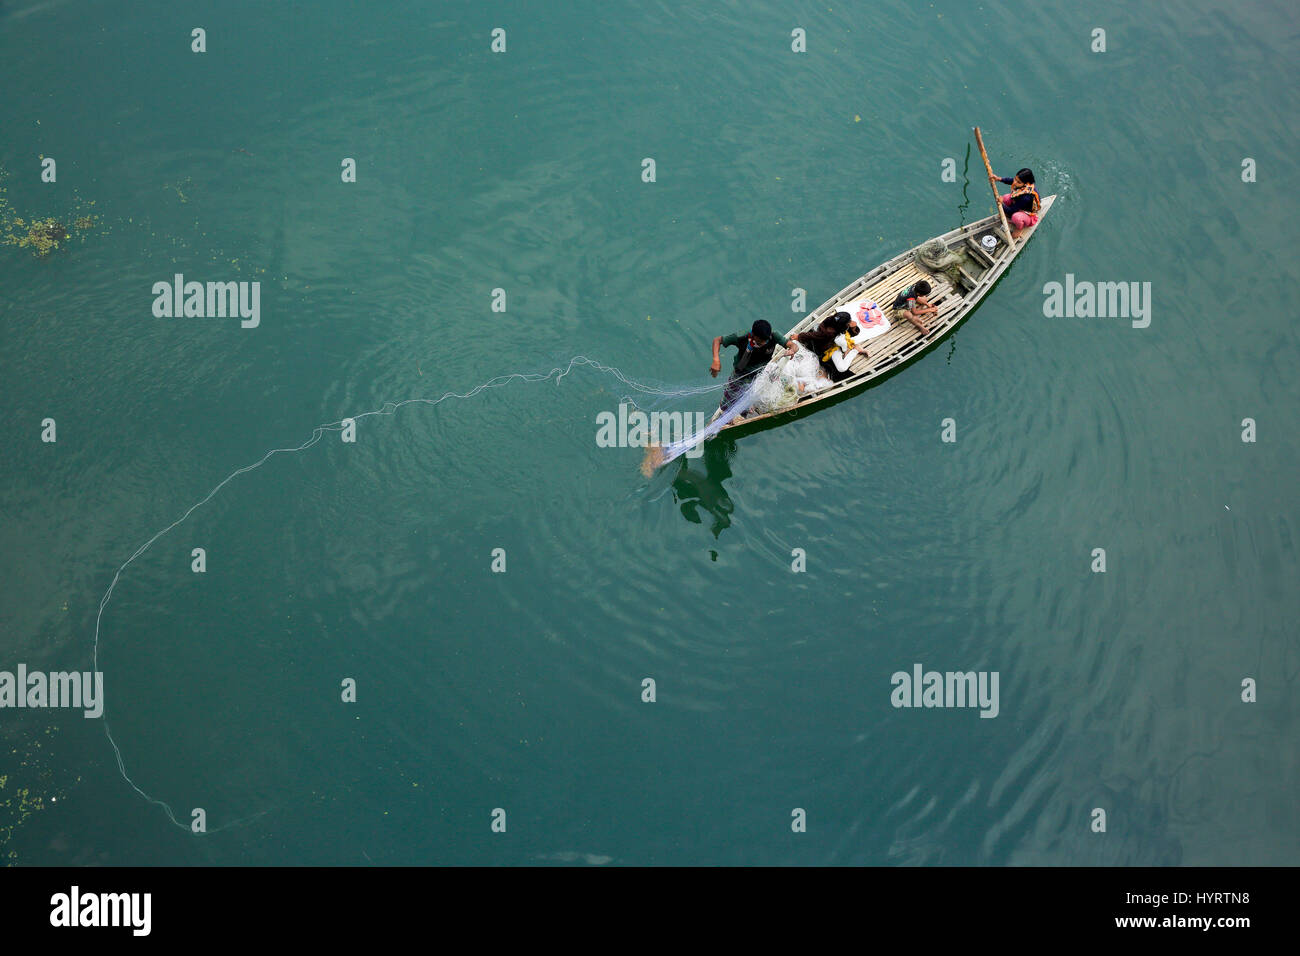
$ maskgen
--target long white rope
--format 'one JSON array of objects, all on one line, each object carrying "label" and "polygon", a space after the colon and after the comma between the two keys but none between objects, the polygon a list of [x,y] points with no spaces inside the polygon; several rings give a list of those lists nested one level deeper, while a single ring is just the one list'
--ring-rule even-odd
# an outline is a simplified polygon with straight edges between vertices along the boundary
[{"label": "long white rope", "polygon": [[[420,404],[435,406],[448,399],[469,399],[488,389],[501,387],[514,382],[540,382],[554,379],[557,384],[576,367],[584,366],[612,376],[635,392],[663,396],[693,396],[726,387],[724,383],[682,388],[666,388],[642,383],[627,377],[617,368],[601,364],[585,356],[575,356],[563,367],[556,367],[545,373],[513,373],[497,376],[463,393],[449,391],[436,398],[412,398],[397,402],[385,402],[380,408],[346,417],[337,421],[316,426],[309,439],[297,446],[271,449],[255,462],[233,471],[209,491],[206,495],[183,512],[181,516],[148,539],[118,568],[100,603],[96,620],[92,652],[93,670],[97,672],[102,618],[124,570],[163,537],[187,520],[193,512],[209,502],[234,479],[257,469],[277,454],[294,454],[311,448],[328,432],[342,431],[346,422],[356,422],[372,416],[387,416],[408,405]],[[151,795],[139,786],[127,772],[121,749],[111,731],[105,711],[103,722],[105,732],[114,752],[119,773],[138,795],[150,803],[162,808],[172,823],[189,833],[192,828],[180,821],[168,803]],[[207,831],[212,833],[247,822],[268,811],[262,811],[252,816],[233,821]]]}]

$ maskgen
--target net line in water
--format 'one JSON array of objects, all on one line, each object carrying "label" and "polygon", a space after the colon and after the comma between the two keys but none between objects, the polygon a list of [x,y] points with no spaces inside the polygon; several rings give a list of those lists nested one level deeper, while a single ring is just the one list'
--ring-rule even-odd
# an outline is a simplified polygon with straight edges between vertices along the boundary
[{"label": "net line in water", "polygon": [[[562,367],[552,368],[549,372],[509,373],[494,377],[463,393],[448,391],[435,398],[416,397],[395,402],[390,401],[375,409],[316,426],[307,440],[297,446],[272,448],[256,461],[230,473],[175,520],[148,539],[119,566],[102,598],[97,612],[92,649],[92,670],[98,672],[102,621],[115,589],[124,571],[158,541],[183,523],[197,510],[209,502],[237,477],[255,471],[277,454],[296,454],[315,446],[327,432],[342,432],[348,422],[357,422],[375,416],[389,416],[407,405],[436,406],[449,399],[469,399],[489,389],[501,387],[517,382],[545,382],[553,379],[558,386],[561,380],[576,368],[584,367],[612,376],[635,393],[664,401],[700,395],[726,387],[724,382],[699,386],[669,387],[645,383],[629,378],[619,369],[580,355],[572,358]],[[163,810],[170,822],[186,832],[193,832],[190,826],[178,819],[174,810],[166,801],[153,796],[136,783],[127,771],[122,751],[111,730],[106,706],[102,719],[106,736],[113,749],[119,774],[141,798]],[[202,832],[212,833],[245,824],[269,811],[263,810]]]},{"label": "net line in water", "polygon": [[763,384],[765,368],[752,375],[752,380],[741,395],[720,415],[699,431],[663,445],[649,445],[640,469],[644,477],[650,477],[655,471],[715,436],[738,417],[746,413],[758,400]]}]

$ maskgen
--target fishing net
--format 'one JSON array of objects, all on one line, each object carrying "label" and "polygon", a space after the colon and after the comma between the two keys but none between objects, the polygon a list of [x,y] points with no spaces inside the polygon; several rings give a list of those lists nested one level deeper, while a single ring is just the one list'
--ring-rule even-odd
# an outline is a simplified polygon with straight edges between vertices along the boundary
[{"label": "fishing net", "polygon": [[698,432],[667,444],[650,446],[642,462],[642,472],[647,478],[656,470],[716,435],[739,416],[751,413],[760,415],[792,408],[802,396],[827,388],[833,383],[821,368],[814,353],[801,346],[793,357],[779,356],[754,376],[754,380],[727,411]]},{"label": "fishing net", "polygon": [[827,388],[833,383],[820,366],[815,353],[802,347],[790,358],[782,356],[770,365],[760,381],[753,407],[755,412],[761,414],[779,411],[793,406],[803,396]]},{"label": "fishing net", "polygon": [[[92,672],[98,672],[104,620],[118,584],[133,563],[241,476],[260,469],[274,457],[303,453],[320,443],[329,434],[336,434],[367,419],[393,416],[402,408],[418,405],[432,408],[453,400],[469,400],[487,391],[521,383],[553,382],[557,385],[577,369],[589,369],[618,381],[626,390],[624,400],[634,404],[634,398],[645,404],[678,402],[684,399],[697,399],[725,388],[724,381],[692,386],[676,386],[640,381],[629,377],[616,367],[603,365],[585,356],[576,356],[546,372],[505,372],[462,392],[451,391],[384,402],[381,406],[355,413],[346,418],[317,425],[300,444],[275,446],[255,461],[229,473],[204,496],[187,508],[181,515],[142,544],[119,566],[100,602],[92,642]],[[122,750],[106,719],[100,723],[115,754],[117,770],[125,782],[144,800],[160,808],[174,826],[189,833],[192,821],[165,801],[154,797],[130,776]],[[669,461],[691,450],[752,406],[756,390],[753,382],[732,407],[711,426],[661,449]],[[208,834],[244,824],[270,811],[264,809],[207,829]],[[4,801],[0,799],[0,847],[4,844],[6,822]],[[24,782],[21,773],[14,778],[20,783]],[[0,774],[0,787],[5,778]]]},{"label": "fishing net", "polygon": [[767,367],[759,377],[752,407],[757,415],[779,410],[795,403],[799,395],[794,377],[786,372],[792,361],[782,356]]},{"label": "fishing net", "polygon": [[963,254],[952,250],[941,240],[936,238],[927,241],[919,247],[914,255],[914,261],[921,268],[933,275],[944,275],[952,286],[957,287],[961,285],[961,269],[967,257]]},{"label": "fishing net", "polygon": [[710,422],[701,430],[664,445],[649,444],[640,469],[644,477],[649,477],[658,469],[690,451],[703,442],[715,436],[725,427],[754,407],[770,371],[766,369],[754,376],[753,380],[731,406],[718,417]]}]

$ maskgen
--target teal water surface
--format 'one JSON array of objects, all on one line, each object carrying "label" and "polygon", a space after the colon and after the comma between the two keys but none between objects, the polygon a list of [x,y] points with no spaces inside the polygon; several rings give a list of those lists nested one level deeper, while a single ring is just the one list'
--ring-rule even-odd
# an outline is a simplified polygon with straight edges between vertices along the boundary
[{"label": "teal water surface", "polygon": [[[73,712],[0,710],[0,853],[23,864],[1295,864],[1300,861],[1295,418],[1300,399],[1293,190],[1298,175],[1296,14],[1281,3],[950,2],[629,4],[221,3],[0,2],[1,152],[10,220],[94,209],[96,227],[47,257],[0,246],[1,669],[89,670],[96,636],[119,765],[101,722]],[[238,469],[311,440],[314,428],[405,400],[463,393],[504,373],[548,373],[581,355],[667,389],[708,384],[709,342],[762,317],[788,328],[795,288],[813,305],[898,251],[991,211],[973,124],[981,124],[999,174],[1030,165],[1057,205],[997,289],[951,340],[881,387],[787,426],[729,442],[643,481],[637,449],[597,447],[596,415],[617,408],[629,387],[592,367],[359,420],[354,445],[335,434],[237,477],[125,568],[100,619],[101,601],[122,564]],[[913,667],[1000,674],[1000,713],[892,707],[890,675]],[[153,283],[186,279],[261,282],[261,321],[155,318]],[[1076,279],[1151,283],[1151,320],[1044,317],[1044,284]],[[210,834],[189,833],[192,808],[204,808]],[[40,182],[41,156],[57,159],[57,182]],[[206,29],[207,53],[190,52],[192,28]],[[710,411],[707,396],[660,406]],[[357,182],[339,181],[343,157],[356,159]]]}]

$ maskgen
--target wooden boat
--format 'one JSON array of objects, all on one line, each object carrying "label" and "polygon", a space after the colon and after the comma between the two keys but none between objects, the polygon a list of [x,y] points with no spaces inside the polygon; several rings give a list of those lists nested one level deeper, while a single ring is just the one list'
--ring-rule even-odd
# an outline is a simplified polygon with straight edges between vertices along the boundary
[{"label": "wooden boat", "polygon": [[[1000,212],[937,237],[949,252],[960,253],[961,264],[942,272],[931,272],[919,266],[915,257],[925,242],[889,260],[854,281],[799,322],[788,334],[810,330],[849,304],[869,298],[879,305],[891,322],[888,331],[864,343],[868,354],[856,356],[850,367],[850,376],[824,389],[801,396],[784,407],[739,418],[727,424],[719,433],[767,422],[840,398],[888,375],[918,358],[954,330],[975,308],[1016,258],[1050,211],[1056,196],[1042,197],[1038,223],[1023,230],[1013,243],[1009,241]],[[922,279],[930,283],[932,292],[926,298],[939,309],[923,318],[930,332],[924,335],[910,321],[893,319],[890,308],[899,292]],[[764,375],[783,359],[784,350],[780,350],[760,375]],[[990,254],[981,243],[986,236],[995,236],[996,245]]]}]

